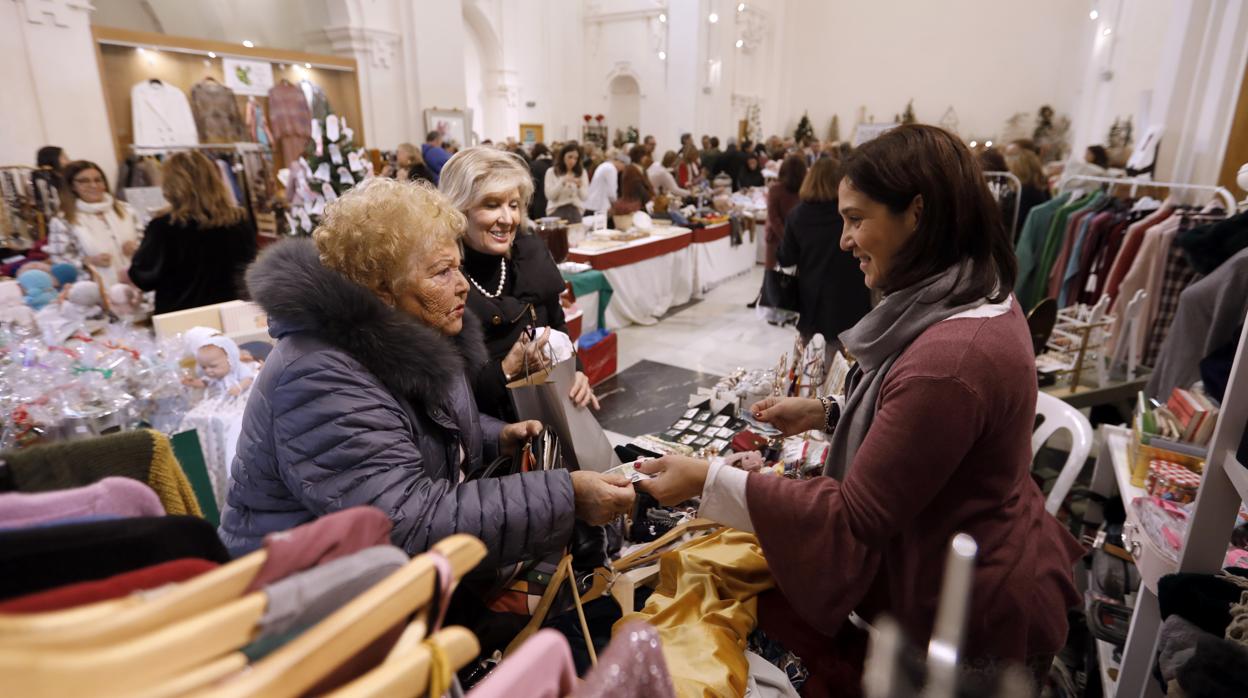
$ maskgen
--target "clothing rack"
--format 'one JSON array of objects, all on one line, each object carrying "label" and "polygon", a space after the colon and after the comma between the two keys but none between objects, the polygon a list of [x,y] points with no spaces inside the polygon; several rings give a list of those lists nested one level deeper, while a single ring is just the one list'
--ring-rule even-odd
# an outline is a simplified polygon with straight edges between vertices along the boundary
[{"label": "clothing rack", "polygon": [[234,143],[155,146],[147,146],[129,145],[130,150],[136,155],[157,155],[186,150],[228,150],[238,152],[268,152],[268,149],[255,142],[236,142]]},{"label": "clothing rack", "polygon": [[1135,178],[1109,177],[1076,174],[1063,176],[1056,187],[1057,191],[1064,191],[1069,184],[1076,182],[1082,182],[1108,184],[1112,186],[1121,185],[1131,185],[1131,197],[1136,196],[1139,187],[1164,188],[1172,191],[1205,192],[1221,197],[1226,206],[1228,216],[1237,210],[1237,203],[1231,192],[1224,187],[1215,185],[1201,185],[1173,182],[1159,182],[1147,181]]},{"label": "clothing rack", "polygon": [[[990,185],[1008,186],[1012,184],[1012,189],[1015,193],[1013,210],[1012,223],[1009,230],[1012,237],[1018,235],[1019,218],[1021,206],[1022,182],[1016,175],[1007,171],[984,171],[984,176]],[[997,194],[999,201],[1001,195]]]}]

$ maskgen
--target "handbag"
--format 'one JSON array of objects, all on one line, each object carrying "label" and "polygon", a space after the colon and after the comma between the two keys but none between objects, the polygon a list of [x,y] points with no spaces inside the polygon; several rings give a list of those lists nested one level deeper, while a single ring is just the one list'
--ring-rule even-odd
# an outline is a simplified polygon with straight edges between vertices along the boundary
[{"label": "handbag", "polygon": [[765,271],[762,296],[759,302],[760,306],[795,312],[799,312],[799,296],[798,277],[796,273],[791,274],[787,273],[778,266]]}]

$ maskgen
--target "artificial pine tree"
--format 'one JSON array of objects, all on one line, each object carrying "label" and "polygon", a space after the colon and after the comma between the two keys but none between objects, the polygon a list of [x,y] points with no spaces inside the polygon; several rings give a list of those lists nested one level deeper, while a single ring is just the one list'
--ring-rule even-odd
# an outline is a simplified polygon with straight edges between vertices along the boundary
[{"label": "artificial pine tree", "polygon": [[[343,117],[330,114],[323,123],[314,119],[312,139],[300,162],[291,166],[292,174],[290,185],[296,187],[288,215],[289,234],[293,236],[309,236],[319,222],[325,207],[356,184],[372,174],[371,162],[354,143],[352,129],[348,127]],[[294,171],[300,169],[303,175],[297,177]]]},{"label": "artificial pine tree", "polygon": [[794,133],[795,140],[799,145],[808,139],[815,140],[815,134],[808,115],[804,112]]},{"label": "artificial pine tree", "polygon": [[899,123],[904,124],[912,124],[918,122],[913,107],[913,100],[910,100],[907,104],[906,108],[900,116]]},{"label": "artificial pine tree", "polygon": [[828,133],[828,142],[832,143],[840,141],[839,126],[839,116],[834,114],[831,120]]}]

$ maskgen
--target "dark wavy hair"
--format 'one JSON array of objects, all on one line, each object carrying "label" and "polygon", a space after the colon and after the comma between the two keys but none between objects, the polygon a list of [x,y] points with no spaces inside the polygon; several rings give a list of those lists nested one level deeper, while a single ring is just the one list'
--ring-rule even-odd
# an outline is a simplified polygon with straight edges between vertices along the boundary
[{"label": "dark wavy hair", "polygon": [[582,155],[579,146],[574,143],[569,143],[561,148],[553,165],[555,172],[560,176],[568,173],[565,162],[565,156],[569,153],[577,153],[577,161],[575,167],[571,170],[575,176],[580,177],[584,171],[581,162]]},{"label": "dark wavy hair", "polygon": [[899,252],[885,281],[885,293],[903,289],[963,262],[969,262],[970,280],[948,299],[958,305],[984,298],[1000,303],[1010,295],[1017,275],[1017,261],[998,206],[987,187],[978,161],[959,138],[938,127],[913,124],[897,127],[856,149],[845,162],[844,177],[850,186],[897,214],[904,213],[917,196],[922,196],[923,206],[917,229]]}]

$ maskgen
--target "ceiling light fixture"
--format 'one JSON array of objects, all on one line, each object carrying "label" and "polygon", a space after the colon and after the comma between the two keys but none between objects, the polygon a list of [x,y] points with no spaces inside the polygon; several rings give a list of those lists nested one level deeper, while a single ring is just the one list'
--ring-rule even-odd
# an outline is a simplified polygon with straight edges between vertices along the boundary
[{"label": "ceiling light fixture", "polygon": [[1096,9],[1092,9],[1089,14],[1089,19],[1094,21],[1099,18],[1099,13]]},{"label": "ceiling light fixture", "polygon": [[993,144],[994,143],[990,140],[989,140],[985,142],[985,147],[987,148],[991,148]]},{"label": "ceiling light fixture", "polygon": [[312,64],[309,62],[305,62],[304,66],[306,69],[310,69],[312,68]]},{"label": "ceiling light fixture", "polygon": [[742,48],[744,44],[744,42],[742,39],[738,39],[735,43],[736,48]]},{"label": "ceiling light fixture", "polygon": [[713,24],[718,22],[719,18],[717,13],[711,12],[708,17],[708,21]]},{"label": "ceiling light fixture", "polygon": [[1108,36],[1112,34],[1112,28],[1108,27],[1107,27],[1102,31],[1102,35],[1107,37]]},{"label": "ceiling light fixture", "polygon": [[249,48],[254,48],[254,43],[250,40],[244,40],[242,43],[244,47]]},{"label": "ceiling light fixture", "polygon": [[666,23],[667,21],[667,16],[665,13],[661,13],[658,18],[661,23]]},{"label": "ceiling light fixture", "polygon": [[737,7],[737,12],[740,12],[739,13],[744,11],[746,7],[745,3],[739,3]]},{"label": "ceiling light fixture", "polygon": [[666,52],[664,51],[660,51],[659,50],[658,55],[659,60],[664,61],[666,60],[667,56]]},{"label": "ceiling light fixture", "polygon": [[217,56],[216,52],[210,51],[208,53],[209,58],[211,58],[215,59]]},{"label": "ceiling light fixture", "polygon": [[974,140],[969,143],[969,148],[973,148],[977,147],[978,143],[978,142]]}]

